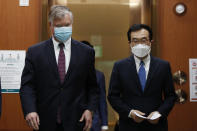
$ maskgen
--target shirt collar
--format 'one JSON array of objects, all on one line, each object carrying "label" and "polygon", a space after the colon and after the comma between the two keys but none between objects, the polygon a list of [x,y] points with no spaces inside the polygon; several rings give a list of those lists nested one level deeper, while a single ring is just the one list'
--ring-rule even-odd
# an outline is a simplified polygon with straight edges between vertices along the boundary
[{"label": "shirt collar", "polygon": [[[71,36],[67,41],[63,42],[64,46],[65,49],[69,48],[71,44]],[[54,46],[55,49],[59,49],[59,43],[61,42],[56,41],[54,37],[52,35],[52,39]]]},{"label": "shirt collar", "polygon": [[[150,54],[144,59],[143,60],[144,64],[146,65],[150,60]],[[140,65],[141,60],[134,55],[134,58],[137,65]]]}]

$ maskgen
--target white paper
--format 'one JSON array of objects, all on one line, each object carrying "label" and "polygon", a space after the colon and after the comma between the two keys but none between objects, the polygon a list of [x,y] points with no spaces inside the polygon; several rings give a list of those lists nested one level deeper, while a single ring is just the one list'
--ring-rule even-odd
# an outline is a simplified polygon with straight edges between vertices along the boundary
[{"label": "white paper", "polygon": [[162,114],[160,114],[156,112],[153,114],[151,118],[146,117],[141,115],[136,112],[134,112],[135,115],[141,118],[149,120],[154,120],[162,116],[160,115]]},{"label": "white paper", "polygon": [[160,116],[161,118],[161,114],[160,114],[156,112],[155,112],[150,119],[150,120],[154,120],[159,118]]},{"label": "white paper", "polygon": [[2,93],[18,93],[20,88],[21,79],[22,71],[24,66],[25,60],[25,51],[7,50],[0,50],[0,71],[1,83]]},{"label": "white paper", "polygon": [[146,119],[148,118],[146,117],[141,115],[136,112],[134,112],[135,115],[141,118]]},{"label": "white paper", "polygon": [[19,6],[29,6],[29,0],[19,0]]},{"label": "white paper", "polygon": [[190,84],[190,101],[192,102],[196,102],[197,100],[197,59],[189,59],[189,70]]}]

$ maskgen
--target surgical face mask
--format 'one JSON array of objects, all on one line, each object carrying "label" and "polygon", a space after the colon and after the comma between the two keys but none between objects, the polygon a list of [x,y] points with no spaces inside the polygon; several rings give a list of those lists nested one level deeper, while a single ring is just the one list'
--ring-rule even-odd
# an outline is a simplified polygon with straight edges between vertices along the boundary
[{"label": "surgical face mask", "polygon": [[70,38],[72,34],[72,27],[54,27],[54,37],[61,42],[66,42],[64,41],[68,40],[69,36]]},{"label": "surgical face mask", "polygon": [[132,47],[131,48],[132,53],[136,56],[141,58],[144,57],[149,54],[151,50],[150,46],[149,46],[145,44],[138,44]]}]

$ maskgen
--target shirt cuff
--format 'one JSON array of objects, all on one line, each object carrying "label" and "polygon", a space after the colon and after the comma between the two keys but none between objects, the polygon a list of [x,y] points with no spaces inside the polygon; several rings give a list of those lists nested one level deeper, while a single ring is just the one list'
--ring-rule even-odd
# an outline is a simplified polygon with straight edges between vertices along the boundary
[{"label": "shirt cuff", "polygon": [[109,129],[108,126],[102,126],[101,129],[104,130],[108,130]]}]

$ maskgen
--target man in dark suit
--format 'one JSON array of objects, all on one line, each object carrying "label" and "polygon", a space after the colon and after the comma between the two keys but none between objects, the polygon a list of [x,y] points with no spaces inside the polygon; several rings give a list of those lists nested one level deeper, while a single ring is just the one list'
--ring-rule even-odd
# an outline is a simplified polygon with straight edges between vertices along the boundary
[{"label": "man in dark suit", "polygon": [[91,131],[104,131],[108,130],[108,118],[107,120],[108,115],[107,108],[106,97],[105,82],[105,78],[103,73],[97,70],[96,69],[97,83],[100,89],[99,104],[99,105],[97,109],[94,113],[92,124],[92,126]]},{"label": "man in dark suit", "polygon": [[30,47],[26,53],[25,66],[22,74],[20,94],[22,106],[25,118],[30,127],[31,127],[35,130],[44,131],[77,131],[88,130],[91,128],[92,120],[92,113],[97,107],[99,89],[97,88],[96,75],[94,65],[95,58],[93,49],[71,38],[73,18],[72,13],[67,7],[56,5],[51,8],[49,15],[49,23],[52,34],[52,38]]},{"label": "man in dark suit", "polygon": [[[101,72],[97,70],[96,71],[97,83],[100,90],[99,102],[99,106],[98,107],[94,113],[92,124],[92,126],[91,131],[104,131],[108,130],[108,114],[107,109],[106,96],[105,79],[104,74]],[[87,41],[80,41],[83,43],[91,47],[92,48],[94,47]]]},{"label": "man in dark suit", "polygon": [[114,109],[118,112],[120,117],[119,122],[119,131],[168,131],[167,121],[167,117],[169,113],[173,107],[176,97],[173,84],[170,66],[169,62],[150,56],[151,45],[152,39],[152,31],[150,27],[146,25],[142,24],[136,24],[131,26],[127,33],[129,42],[133,55],[125,59],[119,61],[114,64],[113,70],[111,76],[108,98],[110,103]]}]

